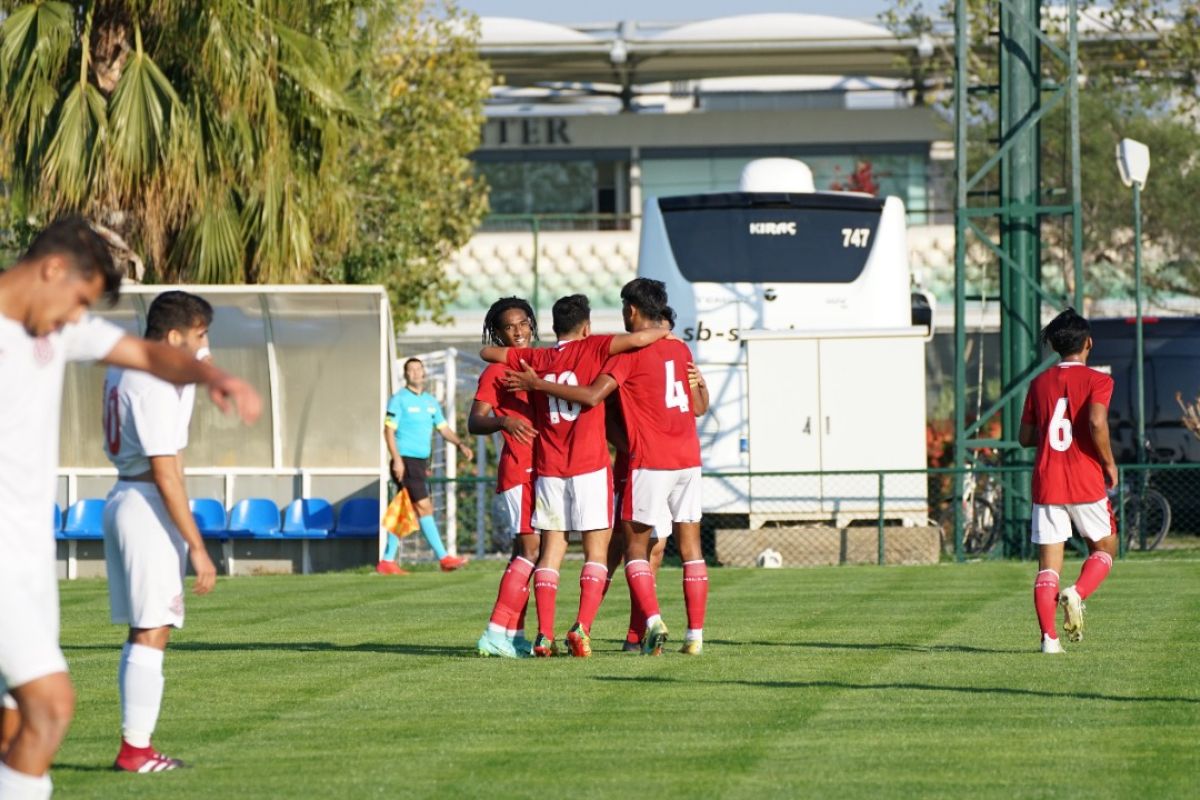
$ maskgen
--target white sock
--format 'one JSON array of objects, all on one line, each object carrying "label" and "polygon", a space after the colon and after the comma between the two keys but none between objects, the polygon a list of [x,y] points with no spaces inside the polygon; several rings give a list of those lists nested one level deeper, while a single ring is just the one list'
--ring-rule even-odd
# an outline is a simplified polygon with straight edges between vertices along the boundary
[{"label": "white sock", "polygon": [[703,641],[703,629],[687,629],[685,635],[685,641]]},{"label": "white sock", "polygon": [[0,796],[6,800],[47,800],[51,797],[52,789],[52,783],[48,774],[41,776],[34,776],[14,770],[0,762]]},{"label": "white sock", "polygon": [[489,621],[487,625],[487,630],[491,633],[507,636],[507,631],[504,626]]},{"label": "white sock", "polygon": [[130,746],[141,748],[148,747],[160,712],[164,683],[162,668],[164,652],[151,647],[127,643],[123,650],[119,676],[119,684],[121,700],[123,737]]},{"label": "white sock", "polygon": [[647,628],[648,628],[656,623],[661,621],[661,615],[656,614],[647,618],[646,622]]}]

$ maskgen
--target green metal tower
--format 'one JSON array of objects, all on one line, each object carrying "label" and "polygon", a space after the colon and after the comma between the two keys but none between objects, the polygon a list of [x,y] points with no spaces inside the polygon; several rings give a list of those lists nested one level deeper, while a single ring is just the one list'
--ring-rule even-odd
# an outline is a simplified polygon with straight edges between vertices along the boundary
[{"label": "green metal tower", "polygon": [[[1037,341],[1043,304],[1060,309],[1068,299],[1051,295],[1043,286],[1041,232],[1047,218],[1070,216],[1075,303],[1079,307],[1082,296],[1082,249],[1079,150],[1077,2],[1069,0],[1063,32],[1053,37],[1043,30],[1041,0],[988,0],[978,5],[956,0],[955,129],[956,178],[955,371],[955,465],[963,468],[974,466],[979,448],[999,450],[1005,466],[1018,466],[1029,459],[1017,442],[1024,391],[1031,379],[1055,359],[1042,359]],[[967,419],[966,302],[992,283],[999,285],[1001,381],[1000,396],[975,419]],[[1069,188],[1058,196],[1069,195],[1069,203],[1053,204],[1042,178],[1041,121],[1066,101],[1070,142]],[[1006,554],[1023,553],[1026,547],[1025,524],[1029,517],[1028,476],[1017,472],[1001,472]],[[969,5],[977,5],[977,18],[999,27],[989,32],[989,45],[981,48],[971,44],[972,14]],[[968,277],[969,257],[976,252],[986,252],[996,274],[988,275],[987,264],[975,265],[987,276],[973,287]],[[957,556],[962,559],[963,495],[970,492],[970,477],[956,491]],[[1002,422],[1000,439],[980,438],[980,429],[997,414]],[[973,122],[995,121],[994,137],[971,136]]]}]

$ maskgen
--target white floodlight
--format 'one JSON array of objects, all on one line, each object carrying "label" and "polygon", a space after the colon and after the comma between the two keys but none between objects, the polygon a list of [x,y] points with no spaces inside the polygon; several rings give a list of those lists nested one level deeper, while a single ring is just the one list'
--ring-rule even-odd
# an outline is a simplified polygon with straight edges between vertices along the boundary
[{"label": "white floodlight", "polygon": [[1117,146],[1116,154],[1119,172],[1124,185],[1129,187],[1136,183],[1141,188],[1145,188],[1147,178],[1150,165],[1150,152],[1148,146],[1133,139],[1126,138],[1121,140]]}]

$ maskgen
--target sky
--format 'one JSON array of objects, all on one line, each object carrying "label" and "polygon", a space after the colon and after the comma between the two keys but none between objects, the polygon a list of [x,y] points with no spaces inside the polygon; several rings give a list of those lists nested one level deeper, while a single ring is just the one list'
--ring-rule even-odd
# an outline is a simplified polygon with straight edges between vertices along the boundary
[{"label": "sky", "polygon": [[526,18],[558,23],[606,22],[624,20],[651,21],[689,21],[744,14],[763,13],[803,13],[845,17],[872,21],[891,4],[888,0],[759,0],[595,0],[588,2],[577,0],[458,0],[460,6],[481,16],[502,16]]}]

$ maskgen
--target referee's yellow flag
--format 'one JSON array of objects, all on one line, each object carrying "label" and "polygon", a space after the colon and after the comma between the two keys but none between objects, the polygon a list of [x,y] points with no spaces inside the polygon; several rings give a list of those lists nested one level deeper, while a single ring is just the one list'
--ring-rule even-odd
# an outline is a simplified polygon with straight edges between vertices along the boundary
[{"label": "referee's yellow flag", "polygon": [[383,527],[390,532],[400,537],[406,536],[419,529],[419,522],[406,488],[401,488],[386,509],[383,519]]}]

